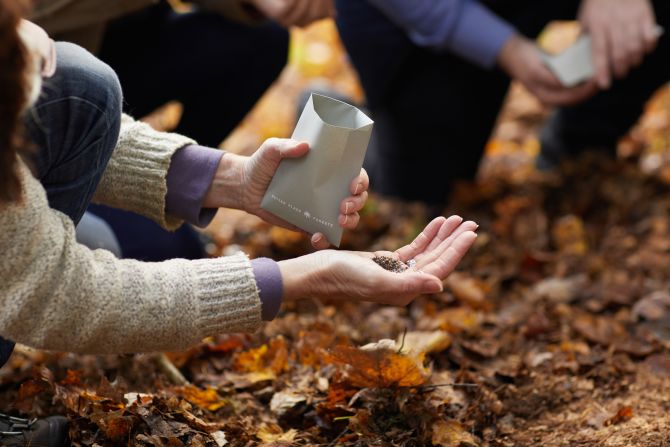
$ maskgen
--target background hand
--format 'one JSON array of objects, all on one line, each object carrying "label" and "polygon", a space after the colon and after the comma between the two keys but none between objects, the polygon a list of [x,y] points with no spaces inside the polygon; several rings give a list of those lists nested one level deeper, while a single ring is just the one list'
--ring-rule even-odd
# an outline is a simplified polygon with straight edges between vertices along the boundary
[{"label": "background hand", "polygon": [[[293,230],[302,232],[303,230],[264,210],[260,206],[263,197],[282,159],[287,158],[297,158],[305,155],[309,150],[309,144],[293,140],[272,138],[267,140],[250,158],[233,154],[226,154],[222,159],[212,184],[203,203],[203,207],[212,208],[222,207],[240,209],[257,216],[269,223]],[[363,207],[368,197],[369,178],[365,170],[361,170],[360,175],[353,179],[350,185],[351,196],[344,199],[340,204],[339,226],[351,230],[357,226],[360,218],[358,213]],[[326,249],[329,245],[323,234],[315,233],[310,240],[315,249]]]},{"label": "background hand", "polygon": [[260,11],[268,17],[278,22],[286,27],[295,26],[306,26],[317,20],[335,16],[335,7],[332,0],[252,0],[252,4]]},{"label": "background hand", "polygon": [[658,38],[656,27],[656,21],[652,5],[649,0],[583,0],[578,17],[584,31],[591,36],[594,65],[596,73],[595,78],[600,89],[606,89],[610,87],[613,77],[620,79],[624,78],[632,68],[640,65],[645,55],[655,48]]},{"label": "background hand", "polygon": [[[453,216],[448,219],[441,217],[434,219],[412,243],[393,252],[351,252],[327,250],[279,263],[284,283],[284,300],[291,300],[308,297],[332,299],[376,302],[386,304],[404,306],[421,294],[441,292],[442,288],[442,281],[452,272],[475,241],[477,225],[472,221],[464,222],[459,216]],[[415,266],[401,273],[387,271],[371,260],[376,256],[388,256],[403,262],[413,258],[416,262]]]},{"label": "background hand", "polygon": [[587,82],[577,86],[569,88],[564,87],[558,79],[543,62],[541,51],[534,42],[520,35],[515,35],[508,40],[502,50],[499,57],[499,65],[513,78],[520,82],[544,104],[552,106],[564,106],[573,105],[587,99],[598,91],[595,82]]}]

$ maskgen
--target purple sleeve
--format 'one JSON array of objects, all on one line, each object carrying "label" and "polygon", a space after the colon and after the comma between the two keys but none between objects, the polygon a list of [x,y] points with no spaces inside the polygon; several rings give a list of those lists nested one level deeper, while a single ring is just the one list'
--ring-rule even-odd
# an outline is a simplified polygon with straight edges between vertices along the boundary
[{"label": "purple sleeve", "polygon": [[373,4],[406,32],[412,41],[417,45],[450,51],[482,67],[490,68],[494,66],[498,55],[504,44],[515,31],[512,25],[503,20],[477,1],[471,0],[368,0]]},{"label": "purple sleeve", "polygon": [[210,223],[216,213],[217,209],[202,209],[202,203],[215,175],[217,168],[224,153],[223,151],[195,145],[189,145],[179,150],[173,155],[167,175],[166,213],[181,219],[196,226],[205,227]]},{"label": "purple sleeve", "polygon": [[278,313],[282,302],[283,288],[283,284],[281,275],[278,264],[274,260],[267,258],[258,258],[251,261],[252,266],[260,296],[262,307],[262,319],[265,321],[270,321],[274,319]]}]

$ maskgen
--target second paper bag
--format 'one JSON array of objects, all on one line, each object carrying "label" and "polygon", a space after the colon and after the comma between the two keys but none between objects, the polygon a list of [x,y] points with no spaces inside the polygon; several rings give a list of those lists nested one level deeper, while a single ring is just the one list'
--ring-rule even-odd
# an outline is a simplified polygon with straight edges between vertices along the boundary
[{"label": "second paper bag", "polygon": [[261,207],[310,233],[320,232],[324,234],[330,243],[339,247],[342,235],[342,229],[337,223],[341,201],[350,195],[349,187],[351,182],[360,172],[372,131],[373,121],[354,106],[322,95],[312,94],[301,115],[292,136],[295,140],[309,142],[310,150],[306,156],[296,159],[284,159],[277,170],[261,203]]}]

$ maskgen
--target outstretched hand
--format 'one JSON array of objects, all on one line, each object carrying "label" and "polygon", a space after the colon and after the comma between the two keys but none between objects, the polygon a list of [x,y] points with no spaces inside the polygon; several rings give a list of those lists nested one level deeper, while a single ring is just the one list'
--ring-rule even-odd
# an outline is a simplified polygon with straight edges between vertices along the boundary
[{"label": "outstretched hand", "polygon": [[[378,302],[385,304],[405,306],[421,294],[436,293],[442,291],[442,282],[456,267],[475,241],[477,224],[470,221],[464,222],[458,215],[447,218],[441,217],[434,219],[412,243],[392,252],[353,252],[326,250],[279,263],[284,285],[284,301],[310,297],[329,299]],[[386,270],[371,260],[377,256],[387,256],[402,262],[414,261],[412,266],[400,274]]]}]

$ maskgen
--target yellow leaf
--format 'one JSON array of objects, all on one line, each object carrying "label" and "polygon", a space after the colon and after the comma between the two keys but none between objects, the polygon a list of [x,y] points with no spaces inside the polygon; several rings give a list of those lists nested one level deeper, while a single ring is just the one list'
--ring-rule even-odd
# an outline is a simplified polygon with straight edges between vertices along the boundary
[{"label": "yellow leaf", "polygon": [[422,385],[427,379],[429,372],[418,359],[399,354],[393,350],[382,347],[378,349],[366,350],[351,346],[340,345],[329,352],[328,359],[333,363],[344,367],[348,383],[355,387],[366,388],[412,387]]},{"label": "yellow leaf", "polygon": [[450,447],[479,446],[479,444],[472,434],[471,434],[464,429],[461,424],[456,421],[447,421],[439,420],[433,424],[432,428],[433,432],[432,439],[432,443],[437,446]]},{"label": "yellow leaf", "polygon": [[211,411],[215,411],[226,405],[226,401],[221,398],[215,389],[211,388],[205,389],[200,389],[192,385],[188,385],[186,386],[173,388],[177,394],[185,399],[192,404],[204,409]]},{"label": "yellow leaf", "polygon": [[291,429],[285,432],[276,424],[268,424],[264,423],[261,426],[256,436],[262,441],[266,443],[270,443],[278,441],[282,441],[293,442],[298,433],[296,429]]}]

